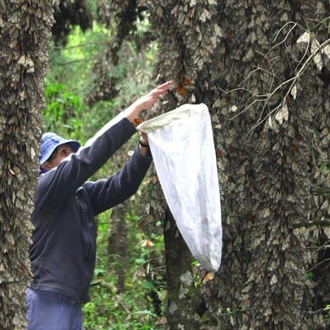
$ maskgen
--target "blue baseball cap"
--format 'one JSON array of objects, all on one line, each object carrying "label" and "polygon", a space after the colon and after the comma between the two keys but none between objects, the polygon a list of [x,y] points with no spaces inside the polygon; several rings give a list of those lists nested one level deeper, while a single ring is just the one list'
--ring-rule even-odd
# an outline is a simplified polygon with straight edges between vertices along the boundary
[{"label": "blue baseball cap", "polygon": [[41,155],[39,158],[40,164],[42,164],[48,160],[56,148],[61,145],[65,144],[69,144],[75,153],[80,148],[80,144],[78,141],[72,140],[68,140],[61,137],[55,133],[51,132],[48,132],[43,134],[42,138],[42,142],[40,144],[40,149]]}]

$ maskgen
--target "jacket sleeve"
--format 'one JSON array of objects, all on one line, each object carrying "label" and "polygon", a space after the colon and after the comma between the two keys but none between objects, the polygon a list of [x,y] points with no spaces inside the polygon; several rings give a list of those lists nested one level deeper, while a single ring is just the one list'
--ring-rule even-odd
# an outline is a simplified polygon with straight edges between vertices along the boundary
[{"label": "jacket sleeve", "polygon": [[152,157],[144,157],[136,146],[134,153],[128,160],[122,169],[108,178],[109,179],[99,180],[95,182],[86,182],[84,188],[87,193],[92,204],[94,215],[96,215],[124,201],[136,193],[148,170],[152,161]]},{"label": "jacket sleeve", "polygon": [[92,144],[79,149],[78,152],[66,158],[59,164],[57,168],[46,173],[39,178],[35,203],[44,209],[51,211],[55,207],[59,208],[63,202],[81,186],[100,168],[104,165],[113,154],[117,150],[136,132],[134,125],[129,122],[126,118],[123,118],[105,131],[94,140]]}]

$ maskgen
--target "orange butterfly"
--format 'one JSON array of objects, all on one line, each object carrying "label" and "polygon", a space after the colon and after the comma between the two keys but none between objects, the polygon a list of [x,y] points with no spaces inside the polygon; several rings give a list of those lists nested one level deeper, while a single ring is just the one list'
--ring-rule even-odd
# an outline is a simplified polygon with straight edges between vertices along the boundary
[{"label": "orange butterfly", "polygon": [[141,119],[136,117],[133,121],[134,126],[136,127],[144,121],[142,120]]},{"label": "orange butterfly", "polygon": [[186,77],[184,71],[180,71],[177,76],[178,76],[179,83],[178,84],[176,87],[176,90],[178,94],[182,95],[186,95],[187,91],[186,88],[190,83],[189,79]]}]

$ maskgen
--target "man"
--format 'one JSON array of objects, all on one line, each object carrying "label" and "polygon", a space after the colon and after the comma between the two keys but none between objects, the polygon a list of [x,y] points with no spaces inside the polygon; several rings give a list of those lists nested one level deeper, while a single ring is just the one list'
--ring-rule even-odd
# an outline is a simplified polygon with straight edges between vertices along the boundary
[{"label": "man", "polygon": [[33,241],[30,251],[33,279],[27,295],[28,313],[27,311],[28,330],[73,330],[82,329],[82,315],[81,304],[87,302],[89,298],[88,291],[95,265],[96,247],[96,234],[94,217],[104,211],[124,201],[136,192],[152,161],[146,134],[141,134],[140,141],[132,156],[121,170],[107,179],[91,182],[87,181],[136,131],[133,122],[140,112],[155,103],[160,95],[164,94],[171,86],[171,81],[157,87],[134,103],[122,113],[103,127],[99,133],[82,148],[77,141],[64,139],[53,133],[47,133],[42,136],[40,161],[41,173],[38,182],[35,199],[35,207],[31,218],[35,228],[33,235]]}]

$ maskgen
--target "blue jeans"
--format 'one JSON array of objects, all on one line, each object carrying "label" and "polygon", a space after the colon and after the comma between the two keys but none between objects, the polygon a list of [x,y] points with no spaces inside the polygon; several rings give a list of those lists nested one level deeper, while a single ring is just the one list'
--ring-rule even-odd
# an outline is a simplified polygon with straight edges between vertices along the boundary
[{"label": "blue jeans", "polygon": [[26,315],[28,322],[27,330],[82,330],[82,312],[81,305],[75,302],[66,296],[53,292],[39,291],[28,289],[26,302],[27,301],[28,310]]}]

